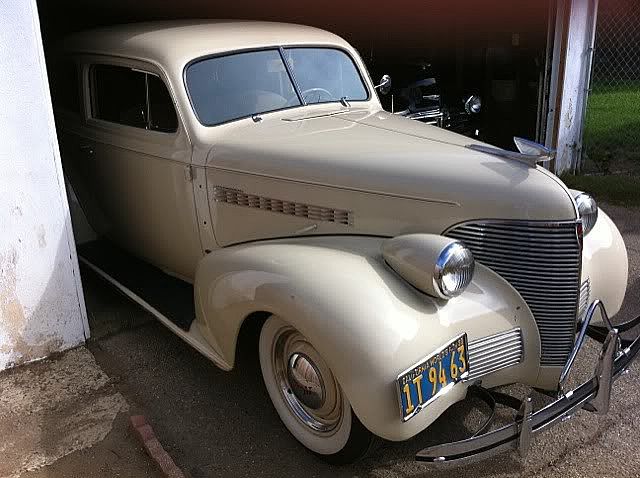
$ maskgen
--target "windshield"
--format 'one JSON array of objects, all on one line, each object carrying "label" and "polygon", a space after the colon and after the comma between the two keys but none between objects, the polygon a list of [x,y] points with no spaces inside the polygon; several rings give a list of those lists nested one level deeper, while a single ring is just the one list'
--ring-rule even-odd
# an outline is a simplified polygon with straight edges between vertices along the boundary
[{"label": "windshield", "polygon": [[340,50],[324,48],[293,48],[284,50],[286,59],[291,69],[305,103],[318,103],[339,101],[343,98],[350,101],[362,101],[368,98],[367,91],[357,70],[352,60],[347,54]]},{"label": "windshield", "polygon": [[363,101],[368,99],[368,92],[352,59],[343,51],[330,48],[296,48],[282,49],[288,67],[286,67],[279,49],[246,52],[205,59],[192,64],[186,70],[186,83],[193,107],[201,123],[207,126],[213,126],[237,119],[305,104],[334,102],[343,100],[352,101]]}]

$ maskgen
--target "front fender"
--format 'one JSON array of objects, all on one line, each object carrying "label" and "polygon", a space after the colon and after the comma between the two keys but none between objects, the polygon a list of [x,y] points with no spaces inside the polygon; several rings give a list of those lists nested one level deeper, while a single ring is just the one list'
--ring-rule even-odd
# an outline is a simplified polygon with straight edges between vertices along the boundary
[{"label": "front fender", "polygon": [[595,299],[599,299],[605,304],[608,314],[612,317],[619,312],[626,292],[628,277],[628,257],[624,241],[618,229],[611,219],[599,208],[597,222],[591,231],[584,237],[582,263],[582,282],[589,280],[590,292],[587,302],[591,302]]},{"label": "front fender", "polygon": [[540,341],[535,322],[527,305],[510,285],[496,274],[479,264],[472,282],[461,296],[448,301],[432,298],[411,287],[384,263],[380,251],[383,238],[340,236],[277,240],[236,246],[219,250],[205,257],[198,268],[195,284],[197,322],[202,332],[227,363],[234,364],[237,337],[243,320],[253,312],[262,311],[278,315],[295,327],[310,340],[331,368],[363,424],[375,434],[391,440],[407,439],[423,430],[453,403],[465,397],[468,383],[461,383],[429,405],[424,411],[405,423],[401,422],[395,380],[399,374],[463,332],[467,333],[469,341],[521,327],[524,344],[524,362],[489,376],[490,385],[514,382],[534,383],[539,370]]}]

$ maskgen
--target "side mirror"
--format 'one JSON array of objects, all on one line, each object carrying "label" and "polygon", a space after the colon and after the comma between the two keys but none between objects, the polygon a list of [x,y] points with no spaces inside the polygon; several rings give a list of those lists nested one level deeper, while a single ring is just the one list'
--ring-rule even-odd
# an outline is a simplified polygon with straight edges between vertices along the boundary
[{"label": "side mirror", "polygon": [[381,83],[376,86],[375,85],[375,89],[379,91],[380,94],[385,95],[389,93],[391,89],[392,81],[390,76],[386,74],[384,74],[380,82]]}]

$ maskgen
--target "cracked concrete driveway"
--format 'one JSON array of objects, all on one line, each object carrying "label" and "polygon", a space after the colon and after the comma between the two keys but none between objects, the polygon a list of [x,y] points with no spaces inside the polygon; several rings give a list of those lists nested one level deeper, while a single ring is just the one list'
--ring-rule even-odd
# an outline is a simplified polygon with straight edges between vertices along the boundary
[{"label": "cracked concrete driveway", "polygon": [[[468,476],[485,477],[493,476],[624,477],[640,476],[640,443],[634,432],[640,428],[640,364],[636,364],[615,385],[611,412],[603,418],[582,411],[575,418],[536,438],[525,461],[506,455],[464,469],[435,473],[412,459],[416,451],[443,438],[466,432],[478,419],[479,413],[467,404],[459,404],[452,408],[425,433],[405,443],[381,443],[372,455],[357,465],[342,467],[329,466],[308,453],[288,434],[270,403],[262,382],[257,363],[226,373],[219,370],[140,309],[85,270],[83,278],[95,339],[90,347],[101,367],[112,377],[117,377],[121,393],[145,413],[163,444],[179,466],[193,477],[228,476],[387,477]],[[625,237],[630,259],[630,277],[625,305],[615,320],[626,320],[640,313],[640,210],[605,206]],[[592,373],[598,346],[592,345],[581,354],[578,369],[572,378],[576,381]],[[245,365],[256,359],[253,354],[245,353],[241,358]],[[513,392],[523,394],[522,390],[514,387]]]}]

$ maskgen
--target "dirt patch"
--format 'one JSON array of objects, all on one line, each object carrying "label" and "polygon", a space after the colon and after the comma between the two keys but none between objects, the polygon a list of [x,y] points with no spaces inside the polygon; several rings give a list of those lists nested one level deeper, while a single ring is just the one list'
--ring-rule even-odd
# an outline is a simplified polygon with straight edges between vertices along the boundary
[{"label": "dirt patch", "polygon": [[16,478],[26,471],[38,469],[74,452],[91,447],[103,440],[111,431],[115,418],[128,407],[125,400],[98,366],[90,352],[83,347],[61,355],[57,359],[44,361],[31,365],[11,370],[0,375],[0,448],[2,455],[0,462],[0,478]]}]

